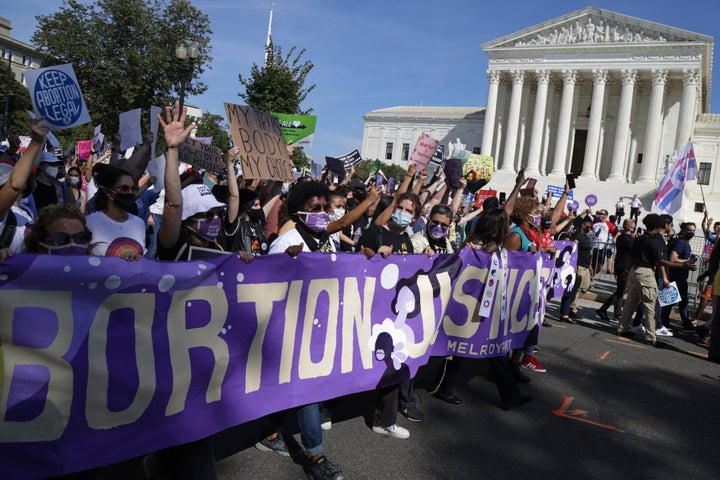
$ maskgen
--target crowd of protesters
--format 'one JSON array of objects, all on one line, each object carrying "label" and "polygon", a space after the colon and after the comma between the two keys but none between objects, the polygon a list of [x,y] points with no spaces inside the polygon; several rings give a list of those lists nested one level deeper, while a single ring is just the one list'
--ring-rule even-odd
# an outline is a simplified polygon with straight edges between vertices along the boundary
[{"label": "crowd of protesters", "polygon": [[[702,323],[700,315],[710,301],[717,317],[720,276],[718,272],[720,223],[706,217],[701,225],[707,245],[714,246],[703,278],[701,307],[692,320],[688,308],[688,271],[697,267],[688,243],[697,230],[693,223],[682,223],[679,234],[670,236],[673,218],[649,213],[642,219],[646,233],[639,235],[640,201],[633,197],[627,220],[622,197],[617,203],[613,217],[605,210],[575,212],[568,208],[569,184],[558,199],[547,193],[541,201],[535,188],[524,188],[526,181],[522,170],[504,204],[493,196],[477,204],[467,201],[467,182],[462,178],[453,190],[441,170],[432,177],[412,163],[396,192],[387,191],[377,176],[332,180],[332,172],[325,171],[322,178],[301,177],[292,185],[239,178],[235,167],[236,147],[227,152],[227,168],[220,172],[199,172],[180,164],[178,149],[193,128],[177,105],[159,116],[166,147],[163,191],[154,191],[155,178],[146,173],[152,136],[148,135],[128,158],[114,148],[94,153],[89,160],[63,159],[46,149],[48,129],[40,116],[31,122],[31,141],[21,156],[14,141],[0,151],[0,262],[21,251],[40,254],[119,256],[130,262],[144,257],[173,262],[190,260],[193,247],[236,253],[246,263],[258,255],[283,254],[295,257],[301,252],[351,252],[369,257],[414,254],[431,256],[470,248],[501,255],[514,250],[557,258],[557,281],[566,287],[560,299],[557,319],[572,324],[583,318],[577,305],[600,269],[613,270],[617,288],[597,312],[599,319],[617,323],[618,336],[640,335],[647,344],[656,345],[656,336],[670,334],[670,306],[656,311],[658,290],[675,281],[683,299],[678,305],[683,329],[697,332],[710,348],[710,360],[720,360],[720,341],[709,341],[713,320]],[[316,403],[269,415],[265,420],[266,431],[256,444],[257,449],[290,455],[280,432],[288,414],[296,415],[307,459],[306,474],[315,479],[344,479],[341,469],[325,457],[321,430],[331,428],[332,411]],[[388,363],[389,374],[377,385],[375,411],[371,429],[375,434],[404,439],[412,433],[397,423],[398,412],[413,423],[426,420],[415,399],[413,379],[406,370],[396,370]],[[526,372],[541,373],[548,371],[537,357],[541,326],[551,324],[542,318],[529,334],[525,343],[507,356],[488,359],[490,375],[497,387],[503,408],[510,410],[532,400],[518,386],[531,381]],[[209,438],[155,452],[157,463],[168,478],[215,478],[215,464]],[[452,357],[444,358],[432,394],[439,399],[458,406],[462,401],[453,389],[460,366],[469,359]],[[569,248],[556,253],[555,240],[569,240],[577,245],[577,267],[573,270],[569,264]],[[393,345],[380,335],[374,350],[378,360],[389,360]]]}]

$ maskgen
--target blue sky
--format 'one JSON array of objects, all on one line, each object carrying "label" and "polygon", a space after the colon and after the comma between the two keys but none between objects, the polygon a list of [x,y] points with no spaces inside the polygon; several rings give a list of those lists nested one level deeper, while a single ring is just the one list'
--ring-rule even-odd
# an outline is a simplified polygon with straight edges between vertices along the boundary
[{"label": "blue sky", "polygon": [[[273,22],[273,41],[287,51],[293,46],[307,50],[303,58],[315,63],[307,83],[318,85],[305,101],[304,108],[313,108],[318,118],[314,144],[305,151],[318,161],[326,155],[336,156],[361,147],[364,114],[372,110],[402,105],[455,106],[485,106],[487,91],[487,56],[480,47],[483,43],[588,6],[587,3],[553,0],[478,1],[474,0],[362,0],[276,0]],[[213,32],[212,67],[201,78],[209,87],[206,93],[187,100],[206,111],[224,115],[223,102],[242,103],[238,74],[248,75],[253,63],[262,64],[271,0],[195,0],[194,4],[209,15]],[[598,1],[592,6],[720,38],[720,3],[715,0],[666,0]],[[14,38],[28,41],[36,25],[33,12],[53,12],[62,2],[45,0],[25,0],[4,5],[0,15],[12,21]],[[720,113],[720,93],[711,97],[711,112]],[[718,54],[714,54],[713,77],[718,74]]]}]

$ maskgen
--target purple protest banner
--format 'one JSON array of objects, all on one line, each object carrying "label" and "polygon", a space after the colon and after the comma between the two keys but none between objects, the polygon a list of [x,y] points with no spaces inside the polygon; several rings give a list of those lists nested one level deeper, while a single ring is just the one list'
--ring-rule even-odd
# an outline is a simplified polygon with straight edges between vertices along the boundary
[{"label": "purple protest banner", "polygon": [[[494,356],[522,346],[529,330],[536,326],[544,305],[540,290],[551,276],[552,260],[546,255],[508,252],[500,277],[508,299],[506,308],[500,301],[502,288],[493,290],[485,317],[478,315],[479,298],[489,298],[485,285],[498,272],[489,255],[465,248],[455,255],[396,255],[368,260],[356,254],[302,254],[294,260],[285,255],[258,256],[249,266],[232,255],[192,262],[125,261],[114,257],[76,257],[17,255],[3,264],[0,279],[0,349],[3,387],[0,408],[0,463],[5,477],[29,479],[56,476],[118,462],[176,444],[193,441],[279,410],[372,389],[402,366],[412,377],[431,355]],[[397,354],[377,359],[374,352],[390,338]]]}]

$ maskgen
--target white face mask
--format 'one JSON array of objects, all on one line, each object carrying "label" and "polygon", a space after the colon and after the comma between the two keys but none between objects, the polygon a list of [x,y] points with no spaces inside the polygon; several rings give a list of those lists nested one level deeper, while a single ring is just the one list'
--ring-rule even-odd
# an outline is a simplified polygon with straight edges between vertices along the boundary
[{"label": "white face mask", "polygon": [[334,209],[332,214],[330,214],[330,217],[331,221],[336,221],[343,217],[347,211],[343,208],[337,208],[335,209]]},{"label": "white face mask", "polygon": [[45,173],[48,177],[52,178],[56,178],[59,172],[59,168],[56,166],[49,166],[45,168]]}]

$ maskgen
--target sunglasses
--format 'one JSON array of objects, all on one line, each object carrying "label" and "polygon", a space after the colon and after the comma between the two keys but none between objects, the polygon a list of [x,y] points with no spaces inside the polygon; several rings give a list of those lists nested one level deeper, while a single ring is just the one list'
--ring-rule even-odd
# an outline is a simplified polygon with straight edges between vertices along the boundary
[{"label": "sunglasses", "polygon": [[309,212],[313,212],[313,213],[322,211],[323,210],[323,206],[318,203],[319,204],[314,204],[306,211]]},{"label": "sunglasses", "polygon": [[63,246],[72,243],[86,245],[90,242],[92,235],[91,231],[86,230],[74,234],[70,234],[63,232],[54,232],[49,234],[49,238],[50,240],[49,245],[54,246]]},{"label": "sunglasses", "polygon": [[435,227],[439,226],[443,228],[449,228],[450,225],[448,224],[437,221],[432,221],[432,220],[429,222],[431,226],[435,226]]},{"label": "sunglasses", "polygon": [[214,218],[218,217],[222,214],[223,210],[221,209],[213,209],[206,212],[199,213],[193,216],[192,219],[196,220],[200,220],[204,219],[208,221],[212,221]]}]

